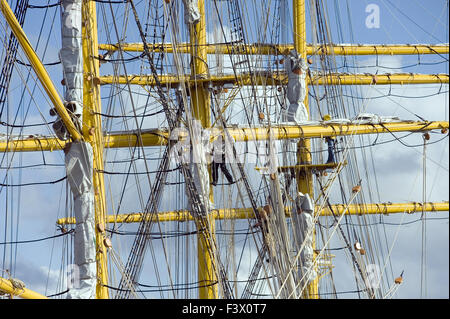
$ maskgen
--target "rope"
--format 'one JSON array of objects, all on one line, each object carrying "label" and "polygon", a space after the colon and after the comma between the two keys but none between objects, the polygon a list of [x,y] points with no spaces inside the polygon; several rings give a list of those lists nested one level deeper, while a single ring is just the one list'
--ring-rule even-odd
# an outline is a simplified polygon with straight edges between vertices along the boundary
[{"label": "rope", "polygon": [[11,245],[16,244],[33,243],[38,242],[50,239],[52,239],[68,235],[74,232],[76,230],[72,229],[64,233],[52,236],[50,236],[38,239],[29,240],[25,240],[8,242],[0,242],[0,245]]}]

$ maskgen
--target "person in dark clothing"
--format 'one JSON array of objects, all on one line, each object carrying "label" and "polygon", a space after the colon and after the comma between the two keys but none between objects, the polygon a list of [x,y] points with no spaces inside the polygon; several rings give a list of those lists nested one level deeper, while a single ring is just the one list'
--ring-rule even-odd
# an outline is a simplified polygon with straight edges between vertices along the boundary
[{"label": "person in dark clothing", "polygon": [[212,166],[212,185],[216,186],[218,182],[218,173],[219,167],[225,176],[228,181],[229,185],[233,183],[233,179],[225,164],[225,142],[224,144],[222,141],[220,149],[217,144],[213,144],[213,159],[211,164]]},{"label": "person in dark clothing", "polygon": [[[325,140],[327,142],[328,148],[328,158],[326,164],[332,163],[336,163],[335,154],[335,150],[334,152],[335,146],[335,139],[332,137],[326,137]],[[329,114],[325,114],[323,117],[324,122],[325,121],[327,121],[331,120],[331,116]]]},{"label": "person in dark clothing", "polygon": [[328,158],[326,164],[333,163],[335,163],[336,162],[334,150],[335,144],[335,140],[331,137],[327,137],[326,140],[328,147]]}]

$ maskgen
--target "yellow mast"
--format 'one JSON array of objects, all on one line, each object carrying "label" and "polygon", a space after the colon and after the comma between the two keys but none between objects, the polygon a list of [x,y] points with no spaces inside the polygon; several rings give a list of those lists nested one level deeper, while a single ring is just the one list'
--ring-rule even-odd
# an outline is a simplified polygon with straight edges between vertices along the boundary
[{"label": "yellow mast", "polygon": [[[306,22],[305,13],[306,9],[304,0],[293,0],[293,26],[294,48],[302,58],[306,60],[307,49],[306,40]],[[314,200],[314,193],[312,175],[312,169],[307,167],[306,167],[296,172],[297,186],[298,191],[304,194],[308,194]],[[308,139],[302,139],[298,142],[297,149],[297,160],[299,164],[311,164],[311,141]],[[307,285],[305,294],[303,294],[304,298],[314,299],[318,299],[318,277],[316,277]],[[309,117],[310,115],[308,99],[308,94],[307,92],[304,102]],[[315,249],[315,239],[316,233],[314,229],[312,244],[312,249]],[[316,255],[314,252],[314,259]]]},{"label": "yellow mast", "polygon": [[[208,77],[207,55],[206,44],[206,31],[205,0],[198,0],[198,7],[200,15],[200,20],[190,28],[191,75],[190,98],[193,118],[201,123],[203,129],[211,127],[210,102],[210,92],[204,87],[202,82],[196,80]],[[216,299],[218,296],[217,282],[214,245],[215,239],[215,224],[214,215],[210,214],[207,218],[199,221],[198,225],[202,225],[201,229],[198,234],[197,241],[198,269],[198,280],[200,284],[199,295],[199,299]],[[210,184],[210,199],[213,203],[213,191]]]},{"label": "yellow mast", "polygon": [[99,75],[99,61],[94,57],[98,57],[98,41],[96,11],[96,5],[94,0],[85,0],[83,3],[82,14],[83,28],[82,37],[84,74],[83,91],[83,136],[85,140],[91,143],[93,150],[93,173],[95,217],[97,276],[96,299],[107,299],[109,296],[106,286],[108,282],[107,255],[107,250],[105,246],[105,236],[104,225],[106,225],[106,205],[104,181],[104,175],[101,173],[104,167],[103,163],[104,137],[102,131],[101,118],[100,114],[101,110],[100,86],[97,80]]}]

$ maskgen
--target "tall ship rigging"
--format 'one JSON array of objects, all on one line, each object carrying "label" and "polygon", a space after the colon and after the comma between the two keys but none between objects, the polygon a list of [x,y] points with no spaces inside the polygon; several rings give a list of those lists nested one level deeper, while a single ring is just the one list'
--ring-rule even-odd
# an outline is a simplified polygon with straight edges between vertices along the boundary
[{"label": "tall ship rigging", "polygon": [[0,254],[0,298],[59,299],[332,299],[448,298],[448,213],[449,209],[448,120],[448,1],[433,1],[428,5],[419,1],[245,0],[64,0],[56,1],[0,0],[2,36],[0,54]]}]

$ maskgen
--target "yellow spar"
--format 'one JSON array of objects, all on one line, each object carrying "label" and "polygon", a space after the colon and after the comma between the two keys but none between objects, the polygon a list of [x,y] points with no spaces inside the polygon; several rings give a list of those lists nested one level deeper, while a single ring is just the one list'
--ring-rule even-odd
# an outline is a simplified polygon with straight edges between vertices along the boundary
[{"label": "yellow spar", "polygon": [[[384,74],[350,74],[336,73],[338,74],[314,75],[308,82],[313,85],[390,85],[398,84],[402,85],[411,84],[444,84],[449,83],[449,74],[420,74],[406,73]],[[182,76],[166,74],[159,77],[160,85],[168,87],[176,86],[183,82],[188,84],[211,83],[219,86],[224,84],[247,85],[282,85],[287,83],[287,78],[284,72],[255,72],[251,76],[248,74],[240,74],[236,77],[232,75],[211,76],[192,80],[189,75]],[[105,75],[99,77],[99,81],[102,85],[111,84],[127,84],[147,86],[153,86],[157,84],[152,75],[137,75],[119,76]]]},{"label": "yellow spar", "polygon": [[[428,202],[424,204],[413,201],[412,203],[381,203],[353,204],[349,205],[346,214],[349,215],[365,215],[382,214],[386,215],[400,213],[405,213],[410,214],[423,211],[430,212],[449,212],[449,202]],[[250,219],[255,218],[253,209],[249,208],[229,208],[227,209],[216,209],[211,212],[215,220],[236,219]],[[148,216],[155,222],[170,222],[174,221],[179,222],[192,221],[193,219],[189,211],[183,210],[178,211],[166,212],[160,212],[157,217]],[[129,214],[107,215],[106,220],[107,223],[140,223],[144,214],[140,213],[131,213]],[[332,211],[327,207],[319,211],[316,207],[316,213],[320,216],[331,216],[335,214],[339,217],[345,210],[346,205],[342,204],[331,205]],[[62,218],[57,220],[57,224],[61,225],[68,224],[75,224],[75,218],[72,217],[68,218]],[[291,213],[291,208],[286,206],[285,213],[286,217],[290,217]],[[259,207],[260,210],[264,208]]]},{"label": "yellow spar", "polygon": [[[372,125],[364,124],[339,124],[271,127],[272,137],[278,140],[284,139],[309,138],[321,138],[329,136],[336,136],[405,132],[422,132],[434,130],[441,130],[444,135],[449,127],[449,122],[441,121],[434,122],[405,122],[387,123],[382,125],[376,124]],[[104,148],[125,148],[140,145],[148,147],[166,145],[169,138],[169,133],[163,129],[150,129],[148,130],[143,130],[140,139],[132,132],[112,133],[104,136]],[[55,138],[47,137],[32,136],[24,139],[12,139],[0,142],[0,152],[19,152],[42,151],[51,151],[63,149],[67,142]],[[258,127],[253,128],[249,127],[229,128],[228,131],[236,142],[259,140],[265,140],[269,138],[270,132],[268,128]],[[210,128],[211,140],[223,134],[222,130],[214,128]],[[180,142],[186,139],[186,134],[179,133]]]},{"label": "yellow spar", "polygon": [[31,290],[25,287],[24,284],[16,279],[9,279],[1,278],[0,276],[0,292],[8,294],[12,296],[16,296],[25,299],[48,299],[47,297]]},{"label": "yellow spar", "polygon": [[[327,45],[329,46],[319,45],[316,46],[309,44],[306,47],[307,55],[321,54],[330,55],[405,55],[428,54],[449,54],[449,45],[432,45],[416,44],[394,45],[367,44],[359,45]],[[272,45],[261,43],[263,44],[253,43],[255,44],[246,45],[238,52],[233,52],[233,54],[264,55],[275,55],[280,52],[293,49],[295,45],[289,44]],[[222,44],[204,44],[208,54],[230,54],[232,50],[230,46]],[[120,43],[120,49],[124,51],[135,52],[143,52],[143,43]],[[173,53],[173,48],[172,44],[164,43],[160,43],[149,47],[152,52],[160,52]],[[119,45],[115,44],[99,44],[99,50],[114,51],[119,50]],[[190,53],[190,45],[186,43],[177,44],[177,52],[182,53]]]}]

